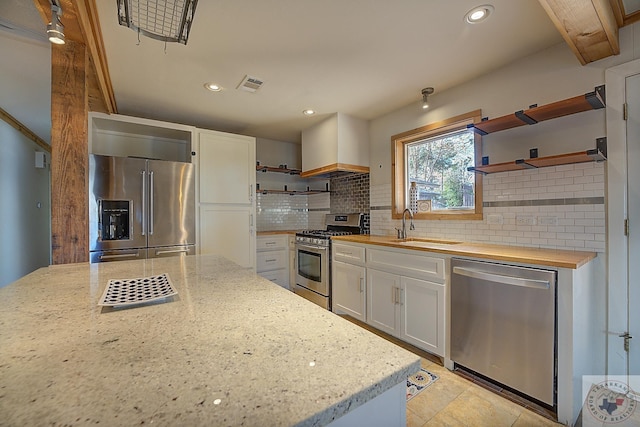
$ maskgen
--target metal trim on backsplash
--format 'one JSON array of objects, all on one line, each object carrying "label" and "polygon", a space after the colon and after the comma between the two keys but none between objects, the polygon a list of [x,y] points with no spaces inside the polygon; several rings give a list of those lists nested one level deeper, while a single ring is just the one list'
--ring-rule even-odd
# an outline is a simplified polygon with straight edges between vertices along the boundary
[{"label": "metal trim on backsplash", "polygon": [[[520,200],[485,202],[483,203],[483,207],[511,207],[534,206],[580,205],[601,205],[605,203],[604,197],[586,197],[584,198],[570,198],[548,199]],[[389,205],[384,206],[371,206],[369,210],[374,211],[390,210],[393,208]]]},{"label": "metal trim on backsplash", "polygon": [[507,207],[530,206],[541,206],[564,205],[596,205],[605,204],[604,197],[585,197],[583,198],[570,198],[548,199],[520,200],[499,201],[489,202],[484,202],[482,207]]}]

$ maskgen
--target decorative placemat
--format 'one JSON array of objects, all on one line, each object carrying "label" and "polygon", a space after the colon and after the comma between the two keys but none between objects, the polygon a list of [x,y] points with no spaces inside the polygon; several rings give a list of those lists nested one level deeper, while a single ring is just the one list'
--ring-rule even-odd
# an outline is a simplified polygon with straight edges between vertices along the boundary
[{"label": "decorative placemat", "polygon": [[149,302],[165,298],[174,295],[178,293],[167,274],[160,274],[162,275],[131,279],[110,279],[98,304],[104,306],[125,306]]},{"label": "decorative placemat", "polygon": [[439,379],[438,376],[422,368],[417,373],[412,375],[408,377],[407,382],[407,401],[411,400],[414,397],[419,393]]}]

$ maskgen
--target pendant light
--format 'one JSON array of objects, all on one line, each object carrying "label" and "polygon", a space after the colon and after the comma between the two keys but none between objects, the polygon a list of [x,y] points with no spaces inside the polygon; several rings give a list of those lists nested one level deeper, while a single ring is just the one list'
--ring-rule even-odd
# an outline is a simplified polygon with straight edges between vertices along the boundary
[{"label": "pendant light", "polygon": [[427,109],[429,108],[428,97],[430,95],[434,92],[434,88],[432,87],[428,87],[423,89],[422,88],[421,94],[422,92],[422,107],[423,109]]}]

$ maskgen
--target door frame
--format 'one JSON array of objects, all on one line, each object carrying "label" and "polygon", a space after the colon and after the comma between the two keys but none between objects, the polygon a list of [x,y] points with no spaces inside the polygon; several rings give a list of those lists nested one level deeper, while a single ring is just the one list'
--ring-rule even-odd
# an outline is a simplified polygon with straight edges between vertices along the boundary
[{"label": "door frame", "polygon": [[[623,339],[617,336],[621,333],[628,331],[628,242],[624,230],[624,221],[627,217],[628,211],[627,196],[628,192],[627,183],[628,168],[627,163],[627,154],[626,122],[623,116],[623,106],[626,101],[626,78],[640,73],[640,60],[635,60],[605,70],[606,95],[607,157],[606,167],[607,185],[607,259],[608,307],[607,370],[608,375],[628,375],[628,356],[623,349]],[[619,242],[626,242],[622,246]]]}]

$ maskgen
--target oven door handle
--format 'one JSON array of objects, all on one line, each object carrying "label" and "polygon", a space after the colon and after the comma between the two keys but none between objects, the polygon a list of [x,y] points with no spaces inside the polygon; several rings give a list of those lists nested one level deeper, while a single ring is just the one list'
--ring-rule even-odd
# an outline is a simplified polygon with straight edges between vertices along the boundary
[{"label": "oven door handle", "polygon": [[303,249],[311,251],[315,251],[317,252],[321,251],[326,254],[328,247],[317,246],[313,246],[299,243],[296,243],[296,249]]}]

